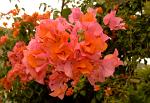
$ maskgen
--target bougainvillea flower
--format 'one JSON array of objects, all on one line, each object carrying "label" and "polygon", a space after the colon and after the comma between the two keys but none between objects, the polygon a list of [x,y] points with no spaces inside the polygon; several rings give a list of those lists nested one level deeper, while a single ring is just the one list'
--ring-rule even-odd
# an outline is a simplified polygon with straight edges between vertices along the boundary
[{"label": "bougainvillea flower", "polygon": [[67,89],[67,85],[65,84],[61,86],[60,87],[55,89],[52,93],[49,94],[54,97],[60,97],[58,98],[63,99],[66,91]]},{"label": "bougainvillea flower", "polygon": [[114,10],[113,10],[103,18],[103,20],[104,24],[109,26],[110,30],[114,30],[125,29],[125,25],[124,27],[125,23],[123,23],[123,19],[119,17],[114,16],[116,15],[116,11]]},{"label": "bougainvillea flower", "polygon": [[91,85],[95,86],[97,82],[104,82],[105,80],[105,78],[103,74],[103,70],[102,69],[97,67],[98,68],[93,69],[93,70],[90,74],[89,76],[88,74],[88,79]]},{"label": "bougainvillea flower", "polygon": [[92,22],[96,21],[96,19],[92,13],[86,13],[85,15],[81,15],[80,20],[80,22]]},{"label": "bougainvillea flower", "polygon": [[[113,54],[109,54],[103,57],[102,53],[107,49],[107,45],[106,41],[110,38],[104,34],[101,25],[97,22],[96,17],[96,10],[89,8],[85,14],[81,12],[80,8],[74,8],[69,16],[70,23],[62,17],[60,17],[54,20],[49,19],[43,20],[40,23],[36,28],[35,38],[30,40],[28,46],[22,43],[16,44],[12,51],[7,54],[12,65],[12,70],[8,71],[7,79],[14,80],[16,76],[19,76],[22,82],[26,82],[32,80],[34,80],[39,83],[48,85],[51,91],[50,95],[54,97],[58,97],[63,100],[65,94],[68,95],[74,94],[72,90],[67,88],[74,88],[79,82],[81,77],[87,77],[88,80],[95,89],[96,91],[100,88],[95,84],[98,82],[104,82],[107,77],[112,76],[114,72],[116,67],[123,64],[118,57],[118,52],[116,49]],[[122,19],[118,17],[114,17],[116,12],[113,11],[104,18],[105,24],[110,26],[114,30],[122,29]],[[6,89],[9,85],[10,81],[6,81]],[[39,14],[34,14],[35,19]],[[47,79],[47,82],[43,81]],[[71,83],[71,85],[67,84]]]},{"label": "bougainvillea flower", "polygon": [[65,90],[66,91],[68,87],[67,87],[66,83],[69,79],[64,73],[60,72],[54,72],[53,74],[49,76],[49,88],[52,89],[50,90],[54,92],[50,93],[50,95],[56,97],[57,96],[61,99],[63,99],[65,94]]},{"label": "bougainvillea flower", "polygon": [[12,86],[12,82],[11,82],[6,78],[8,77],[3,77],[5,78],[0,79],[0,83],[6,90],[10,90]]},{"label": "bougainvillea flower", "polygon": [[19,78],[22,83],[25,83],[29,81],[30,79],[31,81],[30,76],[31,75],[26,74],[26,67],[23,65],[22,60],[24,56],[23,52],[26,48],[26,46],[24,42],[20,41],[16,43],[12,51],[9,51],[8,54],[9,61],[11,62],[12,68],[10,71],[8,71],[6,78],[10,81],[8,82],[12,82],[17,79],[16,78],[16,77],[20,77]]},{"label": "bougainvillea flower", "polygon": [[12,83],[16,78],[18,76],[21,82],[24,83],[28,82],[30,79],[29,78],[30,76],[26,74],[25,70],[26,70],[25,66],[22,64],[17,64],[8,72],[7,77],[7,79],[11,81]]},{"label": "bougainvillea flower", "polygon": [[66,96],[71,96],[73,93],[73,88],[68,88],[66,92]]},{"label": "bougainvillea flower", "polygon": [[121,61],[120,60],[117,56],[118,56],[118,52],[116,48],[113,54],[108,54],[110,55],[105,56],[103,60],[102,59],[98,69],[93,70],[89,76],[88,77],[89,82],[90,80],[91,85],[95,85],[96,82],[104,82],[104,81],[106,77],[113,76],[113,74],[115,70],[115,68],[119,66],[119,65],[123,65],[123,62]]},{"label": "bougainvillea flower", "polygon": [[98,37],[98,36],[102,38],[103,41],[105,41],[109,39],[109,38],[105,33],[104,35],[103,30],[100,24],[96,22],[93,22],[89,23],[82,23],[83,26],[87,33],[88,33],[97,37]]},{"label": "bougainvillea flower", "polygon": [[8,39],[9,38],[5,35],[3,36],[1,36],[0,39],[0,45],[3,45]]},{"label": "bougainvillea flower", "polygon": [[83,52],[90,54],[93,54],[97,52],[103,52],[105,49],[106,51],[107,45],[100,37],[96,37],[94,38],[93,36],[86,34],[85,35],[85,41],[80,43],[82,44],[80,45]]},{"label": "bougainvillea flower", "polygon": [[9,59],[9,61],[10,61],[12,66],[16,66],[14,65],[18,63],[21,64],[22,62],[22,60],[24,56],[23,54],[23,50],[27,49],[26,48],[26,46],[24,42],[20,41],[21,42],[17,42],[14,47],[13,50],[8,52],[7,55]]},{"label": "bougainvillea flower", "polygon": [[58,23],[58,27],[59,31],[61,29],[63,30],[61,31],[68,30],[70,33],[72,29],[72,24],[68,23],[66,19],[62,17],[58,17],[56,20]]},{"label": "bougainvillea flower", "polygon": [[92,63],[91,64],[90,60],[86,59],[83,59],[79,61],[76,61],[73,65],[74,70],[79,71],[83,74],[88,74],[94,69]]},{"label": "bougainvillea flower", "polygon": [[[76,23],[71,33],[73,35],[74,35],[75,38],[75,35],[79,35],[79,40],[81,36],[83,37],[84,35],[84,32],[85,32],[91,35],[92,36],[101,37],[104,42],[110,38],[105,34],[104,35],[103,30],[101,26],[102,25],[100,25],[96,22],[81,22],[83,23],[79,22],[76,22]],[[82,34],[83,34],[82,36],[81,34]]]},{"label": "bougainvillea flower", "polygon": [[116,56],[118,56],[118,52],[116,48],[113,54],[106,55],[103,60],[102,63],[103,73],[105,77],[107,77],[112,76],[115,70],[115,68],[119,66],[119,65],[123,65],[123,62],[119,60],[121,59]]},{"label": "bougainvillea flower", "polygon": [[71,10],[72,12],[69,16],[69,21],[72,23],[76,22],[77,20],[78,22],[80,18],[82,14],[83,14],[79,8],[72,8]]},{"label": "bougainvillea flower", "polygon": [[27,50],[24,50],[24,55],[23,62],[26,67],[26,72],[30,74],[33,78],[34,79],[38,82],[42,84],[44,84],[44,80],[46,73],[47,68],[49,61],[48,63],[48,58],[46,52],[45,53],[41,46],[40,45],[36,40],[32,39],[31,42],[27,48]]}]

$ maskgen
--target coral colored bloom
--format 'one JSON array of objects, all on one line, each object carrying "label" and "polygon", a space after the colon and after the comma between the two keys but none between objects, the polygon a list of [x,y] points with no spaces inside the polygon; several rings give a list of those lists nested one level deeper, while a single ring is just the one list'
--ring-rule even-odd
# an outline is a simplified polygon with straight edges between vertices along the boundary
[{"label": "coral colored bloom", "polygon": [[83,60],[78,61],[74,64],[73,65],[73,69],[74,67],[76,71],[79,71],[83,74],[88,74],[94,69],[92,63],[91,64],[90,60],[86,59],[81,59]]},{"label": "coral colored bloom", "polygon": [[22,62],[23,56],[24,58],[23,52],[26,48],[26,46],[24,42],[20,41],[16,43],[13,49],[13,50],[8,52],[7,55],[9,59],[9,61],[10,61],[12,66],[16,66],[14,65],[18,63],[21,64]]},{"label": "coral colored bloom", "polygon": [[13,37],[16,38],[17,37],[19,33],[19,29],[15,29],[13,32]]},{"label": "coral colored bloom", "polygon": [[12,86],[12,84],[5,76],[4,78],[0,79],[0,83],[6,90],[10,90]]},{"label": "coral colored bloom", "polygon": [[100,86],[98,85],[94,85],[94,91],[99,91],[100,90]]},{"label": "coral colored bloom", "polygon": [[26,48],[26,47],[25,43],[20,41],[21,42],[17,42],[12,51],[9,51],[8,54],[9,61],[11,62],[12,68],[10,71],[8,71],[6,78],[8,79],[11,84],[15,79],[16,81],[16,77],[20,77],[19,78],[22,83],[25,83],[29,81],[30,80],[29,77],[31,77],[27,74],[26,74],[25,70],[26,72],[26,67],[22,64],[22,60],[24,56],[23,53],[23,52]]},{"label": "coral colored bloom", "polygon": [[[37,15],[37,19],[41,20],[45,19],[49,19],[51,14],[51,12],[49,11],[45,11],[47,12],[41,15]],[[33,19],[36,15],[32,15]]]},{"label": "coral colored bloom", "polygon": [[86,14],[81,16],[80,19],[81,22],[91,22],[96,21],[96,19],[92,13],[86,13]]},{"label": "coral colored bloom", "polygon": [[73,89],[72,88],[68,88],[66,92],[66,96],[71,96],[73,93]]},{"label": "coral colored bloom", "polygon": [[83,14],[79,8],[75,8],[71,9],[72,12],[69,16],[69,20],[72,24],[73,23],[77,21],[79,21],[79,20],[81,16],[82,14],[83,16]]},{"label": "coral colored bloom", "polygon": [[96,11],[98,14],[102,14],[103,12],[103,11],[102,7],[98,7],[97,9],[96,7]]},{"label": "coral colored bloom", "polygon": [[[63,100],[65,94],[68,96],[73,94],[73,88],[77,85],[80,80],[82,76],[86,77],[90,83],[94,88],[95,91],[97,91],[101,88],[97,85],[97,82],[104,82],[106,77],[112,76],[114,72],[116,67],[123,64],[118,57],[118,52],[117,50],[112,54],[105,55],[104,59],[102,53],[107,49],[107,45],[106,41],[110,38],[103,33],[103,29],[99,24],[96,19],[96,10],[92,9],[93,8],[88,8],[87,13],[83,14],[79,8],[73,8],[69,18],[70,23],[66,22],[68,21],[62,17],[60,17],[54,20],[49,19],[43,20],[40,23],[36,28],[35,38],[31,40],[27,46],[23,43],[17,43],[13,49],[8,54],[9,59],[12,65],[12,69],[8,72],[6,80],[6,88],[10,88],[9,87],[14,79],[18,76],[23,83],[28,81],[33,80],[41,84],[47,84],[51,91],[50,95],[54,97],[58,97]],[[115,12],[113,12],[105,17],[105,24],[110,26],[111,28],[116,30],[121,28],[121,23],[122,19],[115,17]],[[32,16],[25,14],[23,18],[23,22],[34,22],[38,20],[39,14],[35,12]],[[18,25],[14,25],[14,30],[17,30]],[[67,85],[70,83],[71,81],[71,85]]]},{"label": "coral colored bloom", "polygon": [[67,89],[67,85],[65,84],[61,86],[60,87],[55,89],[54,92],[50,93],[49,95],[54,97],[58,97],[62,100],[64,97],[65,93]]},{"label": "coral colored bloom", "polygon": [[104,82],[105,78],[113,75],[114,71],[115,71],[115,67],[118,67],[119,65],[123,65],[123,62],[121,61],[120,60],[117,56],[118,56],[118,52],[116,48],[113,54],[108,54],[110,55],[105,56],[103,60],[102,59],[99,66],[100,67],[95,69],[90,73],[92,74],[88,75],[88,79],[91,84],[91,85],[95,85],[96,82]]},{"label": "coral colored bloom", "polygon": [[120,60],[117,56],[118,56],[118,52],[116,48],[113,54],[106,55],[103,60],[102,62],[103,74],[105,77],[112,76],[115,70],[115,67],[118,67],[119,65],[123,65],[123,62],[121,61]]},{"label": "coral colored bloom", "polygon": [[116,11],[114,10],[113,10],[103,18],[103,20],[104,24],[109,26],[110,30],[114,30],[125,29],[124,25],[126,24],[124,22],[123,24],[123,19],[119,17],[114,16],[116,15]]},{"label": "coral colored bloom", "polygon": [[8,39],[9,38],[5,35],[3,36],[1,36],[0,39],[0,45],[3,45]]},{"label": "coral colored bloom", "polygon": [[10,71],[9,71],[7,75],[7,79],[12,82],[16,79],[17,75],[18,76],[21,82],[24,83],[28,82],[30,79],[29,78],[30,76],[26,74],[25,70],[26,70],[25,66],[22,64],[18,64],[20,63],[16,64],[15,65]]},{"label": "coral colored bloom", "polygon": [[64,73],[60,72],[53,72],[55,73],[51,73],[53,74],[49,76],[49,88],[52,89],[50,90],[54,92],[50,93],[51,96],[56,97],[57,96],[61,99],[63,99],[66,91],[68,87],[67,86],[65,83],[70,79],[66,76],[65,75]]},{"label": "coral colored bloom", "polygon": [[48,56],[44,50],[43,51],[42,46],[40,46],[36,40],[32,39],[30,42],[28,48],[27,46],[27,50],[24,50],[24,54],[23,63],[26,67],[26,72],[30,74],[31,75],[33,79],[39,83],[44,84],[44,80],[46,73],[46,71],[48,67],[49,61],[48,63],[48,59],[47,55]]},{"label": "coral colored bloom", "polygon": [[105,49],[106,51],[107,45],[100,37],[95,37],[95,38],[87,34],[86,36],[85,34],[85,42],[82,42],[81,44],[81,48],[83,51],[84,52],[89,54],[93,54],[97,52],[103,52]]}]

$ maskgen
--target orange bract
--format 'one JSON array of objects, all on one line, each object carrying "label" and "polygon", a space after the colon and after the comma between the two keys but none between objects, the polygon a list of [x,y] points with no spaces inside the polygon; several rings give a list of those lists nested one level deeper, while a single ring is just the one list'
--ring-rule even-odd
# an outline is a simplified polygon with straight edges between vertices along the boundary
[{"label": "orange bract", "polygon": [[90,74],[90,72],[94,69],[92,64],[89,59],[83,59],[81,60],[76,62],[73,66],[75,69],[75,70],[79,71],[83,74]]},{"label": "orange bract", "polygon": [[95,85],[94,87],[94,91],[99,91],[100,90],[100,86],[99,85]]},{"label": "orange bract", "polygon": [[96,11],[98,14],[102,14],[103,12],[103,11],[102,7],[98,7],[97,9],[96,7]]},{"label": "orange bract", "polygon": [[86,13],[85,15],[81,15],[80,20],[82,22],[91,22],[96,21],[96,19],[92,13]]},{"label": "orange bract", "polygon": [[41,56],[39,55],[43,53],[43,51],[41,50],[34,50],[30,52],[27,58],[29,65],[33,67],[34,68],[38,67],[43,64],[46,60],[46,58],[41,55]]},{"label": "orange bract", "polygon": [[102,51],[106,50],[107,46],[107,42],[106,44],[100,37],[92,38],[92,37],[88,35],[87,34],[85,38],[85,42],[86,43],[82,44],[81,45],[82,50],[86,53],[92,54],[98,52],[104,52]]},{"label": "orange bract", "polygon": [[0,39],[0,45],[3,45],[8,39],[9,38],[5,35],[3,36],[1,36]]},{"label": "orange bract", "polygon": [[66,92],[66,96],[71,96],[73,93],[73,89],[72,88],[68,88]]}]

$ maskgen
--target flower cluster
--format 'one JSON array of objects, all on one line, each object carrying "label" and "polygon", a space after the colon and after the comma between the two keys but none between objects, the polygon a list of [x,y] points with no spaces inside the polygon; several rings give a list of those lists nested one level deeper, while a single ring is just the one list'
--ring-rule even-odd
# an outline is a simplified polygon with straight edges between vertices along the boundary
[{"label": "flower cluster", "polygon": [[40,20],[47,19],[51,18],[50,17],[50,13],[51,15],[50,11],[45,12],[47,13],[40,14],[37,12],[36,12],[31,15],[29,15],[25,13],[24,12],[24,16],[23,14],[20,20],[16,20],[12,25],[13,35],[13,37],[17,37],[19,33],[21,25],[24,23],[30,23],[34,25],[32,26],[37,26]]},{"label": "flower cluster", "polygon": [[123,29],[127,29],[125,27],[125,23],[123,23],[123,19],[119,17],[114,16],[116,15],[116,10],[112,10],[110,13],[105,16],[103,20],[104,24],[109,26],[110,30],[116,30]]},{"label": "flower cluster", "polygon": [[29,82],[27,81],[31,80],[29,75],[27,75],[25,69],[26,71],[26,67],[25,67],[22,62],[23,56],[24,58],[23,52],[26,48],[26,46],[24,42],[17,42],[13,49],[13,50],[8,52],[8,57],[11,64],[12,68],[9,72],[8,70],[7,76],[1,79],[1,82],[5,89],[9,89],[7,90],[11,89],[12,83],[16,78],[17,77],[19,77],[21,82],[24,83]]},{"label": "flower cluster", "polygon": [[[26,80],[32,79],[41,84],[47,84],[52,92],[49,94],[54,97],[58,97],[63,100],[65,93],[68,95],[72,94],[72,88],[77,85],[79,81],[81,76],[86,77],[92,86],[96,88],[97,87],[96,82],[104,82],[105,78],[113,75],[115,68],[123,64],[118,57],[118,52],[116,48],[114,52],[115,53],[107,55],[103,58],[102,53],[107,49],[107,45],[106,41],[110,38],[105,34],[104,34],[101,26],[96,20],[96,10],[89,8],[85,14],[81,12],[79,8],[74,8],[69,16],[69,23],[64,18],[60,17],[54,20],[48,19],[42,20],[40,24],[37,26],[36,31],[35,38],[32,38],[28,45],[28,46],[20,48],[19,44],[16,44],[16,49],[12,50],[15,52],[10,52],[8,56],[12,64],[13,68],[18,67],[17,65],[23,65],[23,68],[18,70],[23,70],[23,73],[26,73]],[[18,47],[21,54],[15,51]],[[71,82],[71,87],[67,86],[68,82]],[[45,80],[46,79],[49,81],[45,82]],[[14,56],[16,57],[11,57]],[[97,90],[99,89],[94,89]]]}]

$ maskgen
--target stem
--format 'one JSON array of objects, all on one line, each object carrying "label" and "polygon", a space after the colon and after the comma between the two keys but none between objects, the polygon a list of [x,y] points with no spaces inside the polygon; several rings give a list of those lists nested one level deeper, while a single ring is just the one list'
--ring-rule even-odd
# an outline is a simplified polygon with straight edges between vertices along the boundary
[{"label": "stem", "polygon": [[62,0],[61,12],[61,16],[62,15],[62,11],[65,5],[65,0]]}]

